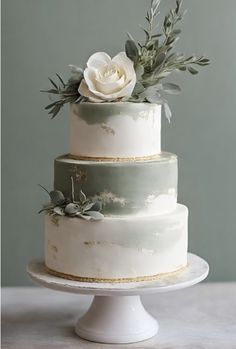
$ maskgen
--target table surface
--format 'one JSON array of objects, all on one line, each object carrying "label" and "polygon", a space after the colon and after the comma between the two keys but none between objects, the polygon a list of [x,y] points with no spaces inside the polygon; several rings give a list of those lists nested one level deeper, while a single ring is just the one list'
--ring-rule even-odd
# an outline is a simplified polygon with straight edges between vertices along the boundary
[{"label": "table surface", "polygon": [[101,349],[113,348],[118,349],[130,348],[149,349],[236,349],[236,283],[204,283],[182,290],[163,294],[145,295],[142,299],[144,305],[149,312],[159,320],[159,333],[154,337],[146,341],[127,345],[116,345],[92,343],[81,339],[74,333],[74,325],[79,317],[86,312],[92,300],[92,296],[76,295],[53,291],[36,287],[2,288],[2,348],[7,349]]}]

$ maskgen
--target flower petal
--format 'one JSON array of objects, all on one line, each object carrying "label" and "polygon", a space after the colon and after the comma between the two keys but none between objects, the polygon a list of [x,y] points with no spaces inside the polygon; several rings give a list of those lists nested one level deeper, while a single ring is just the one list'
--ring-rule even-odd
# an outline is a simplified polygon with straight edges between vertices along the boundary
[{"label": "flower petal", "polygon": [[84,72],[84,78],[87,85],[87,87],[92,94],[99,97],[104,100],[107,100],[107,96],[102,92],[98,91],[94,83],[94,82],[96,78],[96,69],[90,68],[86,68]]},{"label": "flower petal", "polygon": [[104,52],[97,52],[90,56],[90,57],[87,63],[87,67],[98,68],[98,69],[104,66],[105,65],[109,64],[111,61],[111,57],[107,54]]},{"label": "flower petal", "polygon": [[125,78],[123,75],[121,78],[117,80],[112,82],[102,81],[96,81],[96,83],[95,84],[98,90],[99,91],[105,94],[109,94],[113,93],[118,92],[125,86]]},{"label": "flower petal", "polygon": [[135,74],[136,77],[135,69],[134,71],[134,65],[132,61],[127,56],[125,52],[121,52],[115,56],[112,60],[112,62],[114,62],[124,70],[127,78],[128,80],[133,78]]},{"label": "flower petal", "polygon": [[118,94],[118,98],[124,97],[128,96],[127,97],[131,96],[135,86],[136,82],[136,77],[135,75],[135,79],[131,80]]},{"label": "flower petal", "polygon": [[99,103],[103,102],[103,100],[98,98],[89,90],[87,85],[84,79],[83,79],[80,84],[79,89],[78,87],[78,92],[83,96],[88,98],[91,102]]}]

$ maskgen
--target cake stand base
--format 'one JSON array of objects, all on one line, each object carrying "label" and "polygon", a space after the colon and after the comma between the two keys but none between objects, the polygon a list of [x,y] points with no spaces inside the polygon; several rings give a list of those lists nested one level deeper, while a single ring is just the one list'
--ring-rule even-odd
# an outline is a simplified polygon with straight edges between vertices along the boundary
[{"label": "cake stand base", "polygon": [[117,296],[113,297],[103,296],[95,296],[93,301],[88,311],[78,322],[75,329],[76,333],[81,337],[90,341],[106,343],[131,343],[145,340],[155,335],[158,330],[158,325],[156,320],[150,315],[147,312],[144,308],[141,301],[140,296]]},{"label": "cake stand base", "polygon": [[42,286],[55,290],[73,293],[95,295],[92,303],[89,309],[86,313],[78,322],[75,328],[76,333],[81,337],[90,341],[104,343],[117,344],[138,342],[152,337],[158,332],[158,325],[156,320],[145,311],[139,295],[172,291],[191,286],[200,282],[207,277],[209,271],[209,267],[206,261],[196,255],[188,253],[188,267],[180,272],[171,275],[163,276],[153,281],[149,281],[125,283],[98,283],[82,282],[64,279],[56,276],[50,275],[47,271],[42,261],[34,261],[29,263],[27,271],[32,280]]}]

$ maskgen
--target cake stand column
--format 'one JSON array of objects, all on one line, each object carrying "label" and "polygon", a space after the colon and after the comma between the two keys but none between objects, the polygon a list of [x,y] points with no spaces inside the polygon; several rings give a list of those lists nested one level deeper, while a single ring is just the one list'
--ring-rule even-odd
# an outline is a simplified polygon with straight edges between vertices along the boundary
[{"label": "cake stand column", "polygon": [[78,322],[75,329],[76,333],[81,337],[90,341],[106,343],[130,343],[145,340],[155,335],[158,330],[158,323],[144,308],[141,301],[140,296],[95,296],[89,309],[83,317]]}]

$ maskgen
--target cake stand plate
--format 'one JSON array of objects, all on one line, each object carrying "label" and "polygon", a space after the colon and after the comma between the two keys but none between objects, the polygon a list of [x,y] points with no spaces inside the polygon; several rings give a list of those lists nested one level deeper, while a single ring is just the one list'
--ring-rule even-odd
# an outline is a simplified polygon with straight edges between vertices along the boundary
[{"label": "cake stand plate", "polygon": [[85,315],[80,318],[75,328],[76,333],[81,337],[88,340],[96,342],[117,344],[138,342],[153,337],[158,331],[158,323],[144,308],[141,301],[140,296],[145,294],[158,293],[177,290],[191,286],[200,282],[206,278],[209,271],[209,267],[207,262],[196,255],[188,253],[188,265],[186,269],[168,276],[163,276],[154,281],[150,281],[122,283],[97,283],[73,281],[51,275],[47,271],[42,261],[33,261],[28,264],[27,272],[33,281],[42,286],[59,291],[81,294],[89,294],[95,296],[89,309]]}]

